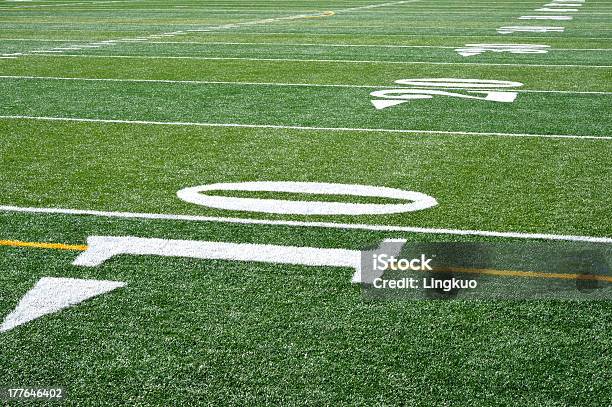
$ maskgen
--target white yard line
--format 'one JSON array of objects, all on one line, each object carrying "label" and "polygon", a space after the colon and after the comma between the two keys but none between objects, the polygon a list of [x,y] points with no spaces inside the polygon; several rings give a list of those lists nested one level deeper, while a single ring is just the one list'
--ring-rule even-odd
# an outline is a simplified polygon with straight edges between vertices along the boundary
[{"label": "white yard line", "polygon": [[[289,46],[293,47],[297,46],[312,47],[337,47],[358,48],[362,47],[367,48],[423,48],[446,49],[454,49],[465,45],[447,46],[423,45],[404,45],[382,44],[357,44],[345,43],[341,44],[337,43],[304,43],[282,42],[230,42],[208,41],[149,41],[150,44],[160,44],[213,45],[257,45],[280,46]],[[0,38],[0,42],[5,41],[45,42],[79,42],[90,43],[90,41],[83,41],[64,39],[38,39],[16,38]],[[548,51],[612,51],[612,48],[549,48]],[[128,41],[119,39],[114,41],[120,43]]]},{"label": "white yard line", "polygon": [[114,218],[182,221],[195,222],[211,222],[241,224],[266,225],[297,227],[344,229],[393,232],[471,236],[525,239],[533,239],[559,241],[569,241],[612,244],[612,237],[599,237],[555,234],[494,231],[433,228],[372,224],[360,224],[325,222],[291,221],[204,216],[169,214],[121,212],[54,208],[42,208],[7,206],[0,206],[0,211],[43,214],[81,215]]},{"label": "white yard line", "polygon": [[[299,43],[265,42],[209,42],[187,41],[153,41],[150,43],[159,44],[181,44],[204,45],[258,45],[281,46],[289,46],[320,47],[337,47],[358,48],[362,47],[367,48],[422,48],[447,49],[454,49],[465,45],[449,46],[419,45],[403,45],[381,44],[356,44],[316,43]],[[581,49],[575,48],[550,48],[549,51],[612,51],[612,48]]]},{"label": "white yard line", "polygon": [[139,59],[180,59],[203,60],[228,60],[244,61],[287,62],[304,62],[327,63],[369,64],[388,64],[411,65],[462,65],[485,66],[507,66],[530,67],[544,67],[555,68],[559,67],[592,68],[612,68],[612,65],[590,65],[568,64],[520,64],[498,63],[480,63],[458,62],[439,62],[417,61],[400,61],[378,60],[356,60],[334,59],[310,59],[288,58],[256,58],[234,57],[216,57],[182,56],[168,56],[128,55],[103,55],[85,54],[81,55],[77,54],[62,54],[46,55],[42,52],[31,56],[46,56],[61,57],[84,58],[116,58]]},{"label": "white yard line", "polygon": [[62,3],[51,4],[39,5],[19,5],[8,7],[2,7],[1,9],[7,10],[18,9],[41,8],[52,7],[58,7],[79,5],[100,4],[123,3],[141,2],[144,0],[111,0],[107,1],[92,1],[84,2]]},{"label": "white yard line", "polygon": [[147,125],[180,126],[205,127],[220,128],[253,128],[322,131],[353,132],[411,134],[443,135],[456,136],[513,137],[539,138],[550,139],[572,139],[585,140],[608,141],[612,140],[612,136],[569,135],[511,133],[487,132],[447,131],[424,130],[375,128],[320,127],[259,124],[219,123],[195,122],[167,122],[140,120],[103,119],[65,117],[33,116],[21,115],[0,115],[0,119],[21,120],[57,121],[76,122],[101,123],[126,124]]},{"label": "white yard line", "polygon": [[367,5],[336,10],[335,9],[335,13],[343,13],[356,11],[367,10],[378,8],[398,5],[410,3],[415,3],[421,0],[406,0],[404,1],[399,1],[384,3]]},{"label": "white yard line", "polygon": [[[253,32],[241,31],[239,36],[247,36],[251,35],[255,36],[278,35],[289,36],[293,35],[314,36],[357,36],[380,37],[394,38],[395,37],[440,37],[436,34],[384,34],[368,33],[364,32],[360,33],[329,33],[307,32]],[[540,41],[548,39],[559,40],[599,40],[603,41],[612,39],[612,37],[581,37],[553,36],[548,33],[546,37],[528,36],[521,36],[520,39],[535,39]],[[444,38],[479,38],[484,40],[484,38],[491,38],[499,39],[499,35],[446,35],[445,33]],[[207,36],[216,35],[226,35],[229,33],[222,31],[216,31],[209,29],[204,30],[194,30],[191,32],[207,32]],[[66,31],[92,33],[92,30],[73,28],[63,30]],[[85,42],[90,43],[103,40],[95,40],[85,41],[76,39],[68,41],[77,42]],[[108,32],[124,32],[127,30],[105,29]],[[151,38],[162,35],[162,33],[151,35]],[[0,27],[0,32],[2,31],[2,27]],[[122,38],[116,38],[117,41]]]},{"label": "white yard line", "polygon": [[[183,30],[146,35],[145,37],[133,38],[120,38],[119,40],[123,42],[129,42],[148,41],[162,37],[172,37],[178,35],[184,35],[190,32],[208,32],[212,30],[224,30],[271,23],[282,21],[290,21],[311,18],[327,17],[333,15],[333,12],[316,12],[318,13],[291,15],[292,16],[275,17],[248,21],[209,26],[201,29],[189,30]],[[35,51],[24,52],[24,55],[32,55],[36,52],[41,52],[45,50],[37,50]],[[53,22],[34,22],[37,24],[57,24]],[[84,45],[81,47],[89,47],[96,42],[93,42],[88,45]],[[413,1],[420,1],[418,0],[407,0],[408,2]],[[109,45],[116,45],[116,41]],[[136,2],[141,0],[132,0]],[[201,24],[192,24],[198,26]]]},{"label": "white yard line", "polygon": [[[191,84],[234,85],[257,86],[299,87],[319,87],[342,88],[362,88],[369,89],[392,88],[402,89],[404,86],[370,85],[342,84],[320,84],[302,83],[256,82],[224,81],[188,80],[141,79],[113,78],[89,78],[67,77],[31,76],[0,75],[0,79],[48,80],[67,81],[115,82],[152,83],[185,84]],[[539,90],[517,89],[512,92],[531,93],[581,94],[606,95],[612,95],[612,92],[596,91],[574,91],[552,90]],[[453,87],[444,87],[444,89],[464,89]],[[480,89],[483,90],[495,90],[493,89]],[[426,86],[420,88],[431,88]],[[440,89],[440,87],[436,87],[433,89]]]}]

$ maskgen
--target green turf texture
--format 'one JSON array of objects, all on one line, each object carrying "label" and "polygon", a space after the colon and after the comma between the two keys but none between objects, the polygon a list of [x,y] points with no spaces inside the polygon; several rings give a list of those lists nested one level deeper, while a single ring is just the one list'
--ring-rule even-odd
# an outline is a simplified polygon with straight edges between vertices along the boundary
[{"label": "green turf texture", "polygon": [[[350,269],[122,255],[94,269],[71,266],[77,252],[0,247],[0,319],[43,276],[120,280],[128,286],[0,334],[0,386],[65,386],[70,406],[143,405],[229,405],[612,406],[611,304],[606,301],[365,301],[358,286],[350,284]],[[53,55],[43,53],[0,61],[0,116],[15,115],[102,119],[443,131],[490,132],[611,137],[612,57],[610,46],[611,1],[587,0],[571,21],[520,21],[547,1],[428,1],[343,12],[339,10],[385,2],[381,0],[306,1],[141,1],[94,3],[78,0],[0,2],[0,53],[23,52],[203,27],[213,31]],[[0,119],[0,205],[406,226],[612,237],[610,182],[612,178],[612,145],[609,140],[532,138],[342,131],[200,127]],[[513,239],[339,229],[130,219],[0,212],[0,239],[85,244],[88,235],[110,235],[360,249],[393,236],[413,241],[508,242]],[[436,198],[440,205],[428,210],[393,215],[333,216],[288,216],[212,209],[185,203],[175,196],[181,188],[212,183],[264,180],[348,183],[384,186],[423,192]],[[394,86],[397,79],[442,77],[508,80],[524,83],[515,103],[492,103],[452,98],[418,100],[376,112],[368,93]],[[551,45],[550,53],[537,55],[485,54],[464,59],[453,50],[470,43],[519,43]],[[323,11],[338,10],[334,17],[273,22],[222,30],[219,25]],[[514,25],[566,26],[564,33],[498,35],[496,28]],[[304,86],[297,85],[366,85],[372,88]],[[233,83],[165,83],[160,80]]]}]

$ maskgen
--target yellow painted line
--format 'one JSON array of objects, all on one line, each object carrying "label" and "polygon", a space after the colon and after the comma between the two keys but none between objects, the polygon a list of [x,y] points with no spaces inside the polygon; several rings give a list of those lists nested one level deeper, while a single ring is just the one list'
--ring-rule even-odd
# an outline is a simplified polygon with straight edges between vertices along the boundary
[{"label": "yellow painted line", "polygon": [[542,278],[551,279],[580,280],[592,280],[597,281],[612,282],[612,276],[592,274],[559,273],[548,273],[542,272],[522,271],[489,269],[476,269],[468,268],[453,267],[449,268],[434,269],[433,272],[445,272],[468,273],[499,276],[514,277]]},{"label": "yellow painted line", "polygon": [[10,240],[0,240],[0,246],[21,247],[36,248],[49,249],[64,250],[83,251],[87,250],[88,246],[84,245],[74,245],[58,243],[34,242],[30,242]]},{"label": "yellow painted line", "polygon": [[321,18],[325,17],[334,16],[335,14],[335,12],[331,11],[326,11],[321,14],[321,15],[306,16],[302,17],[306,19],[317,18]]}]

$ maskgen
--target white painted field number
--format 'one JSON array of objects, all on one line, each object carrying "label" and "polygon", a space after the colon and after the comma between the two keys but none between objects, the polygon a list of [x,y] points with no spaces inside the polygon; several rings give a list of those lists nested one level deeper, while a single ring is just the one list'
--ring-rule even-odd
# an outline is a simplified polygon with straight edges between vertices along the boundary
[{"label": "white painted field number", "polygon": [[[229,210],[283,214],[306,215],[365,215],[388,214],[416,211],[436,206],[437,202],[434,198],[423,193],[386,187],[363,185],[328,183],[300,182],[281,182],[259,181],[261,182],[219,183],[186,188],[177,192],[178,197],[187,202],[213,208]],[[285,193],[327,195],[354,196],[396,199],[403,202],[397,203],[373,204],[365,203],[310,201],[281,199],[248,198],[206,194],[214,191],[270,192]]]},{"label": "white painted field number", "polygon": [[555,26],[505,26],[497,29],[498,34],[511,34],[517,32],[542,33],[553,32],[564,32],[565,27]]},{"label": "white painted field number", "polygon": [[[396,84],[411,86],[416,88],[396,88],[377,91],[372,92],[370,95],[380,99],[375,99],[371,101],[375,108],[379,110],[405,103],[411,100],[420,99],[430,99],[436,96],[454,97],[459,98],[508,103],[513,102],[517,96],[517,92],[496,89],[509,88],[523,86],[521,82],[455,78],[426,78],[424,79],[403,79],[395,81]],[[423,89],[426,87],[467,90],[467,94],[434,89]],[[475,96],[472,94],[481,94],[485,96]]]},{"label": "white painted field number", "polygon": [[550,46],[546,45],[528,44],[466,44],[464,47],[455,49],[458,54],[465,57],[473,56],[488,52],[499,53],[522,54],[542,54],[547,53]]}]

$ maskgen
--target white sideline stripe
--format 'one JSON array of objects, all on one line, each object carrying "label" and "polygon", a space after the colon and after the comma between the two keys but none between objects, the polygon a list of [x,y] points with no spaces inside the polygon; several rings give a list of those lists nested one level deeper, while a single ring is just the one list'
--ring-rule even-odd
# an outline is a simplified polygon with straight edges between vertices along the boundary
[{"label": "white sideline stripe", "polygon": [[[320,84],[298,83],[245,82],[227,81],[180,80],[146,79],[98,78],[56,77],[28,76],[0,75],[0,79],[22,79],[45,80],[71,81],[112,82],[156,83],[185,84],[219,84],[236,85],[259,86],[299,87],[319,87],[342,88],[355,88],[378,89],[382,88],[393,89],[401,89],[406,88],[401,86],[373,85],[337,84]],[[512,92],[531,93],[546,93],[569,94],[587,94],[612,95],[612,92],[596,91],[575,91],[553,90],[537,90],[517,89]],[[453,87],[436,87],[433,89],[464,89]],[[431,87],[421,86],[419,88],[429,89]],[[483,89],[480,90],[495,90],[493,89]]]},{"label": "white sideline stripe", "polygon": [[[242,31],[239,36],[264,36],[268,35],[272,36],[276,35],[291,36],[348,36],[388,37],[386,38],[403,37],[440,37],[440,35],[432,34],[383,34],[359,32],[357,33],[349,33],[345,32],[341,33],[300,32],[268,32]],[[445,38],[492,38],[499,39],[499,37],[495,35],[478,35],[474,34],[470,35],[467,34],[463,35],[444,35]],[[572,36],[571,40],[610,40],[612,37],[580,37]],[[544,38],[554,40],[567,40],[569,37],[555,36],[549,34]],[[520,39],[534,39],[542,41],[543,37],[531,36],[521,36]],[[217,31],[209,33],[209,35],[223,35],[228,34],[225,32]],[[74,31],[88,31],[86,30],[71,30]]]},{"label": "white sideline stripe", "polygon": [[230,57],[205,57],[183,56],[150,56],[128,55],[119,55],[59,54],[55,55],[35,54],[34,56],[71,57],[82,58],[115,58],[138,59],[179,59],[202,60],[234,60],[279,62],[283,61],[290,62],[310,62],[333,63],[366,64],[391,64],[410,65],[414,64],[433,65],[463,65],[486,66],[511,66],[534,67],[568,67],[591,68],[612,68],[612,65],[588,65],[566,64],[519,64],[497,63],[479,63],[457,62],[438,62],[416,61],[360,60],[306,59],[284,58],[252,58]]},{"label": "white sideline stripe", "polygon": [[[241,31],[240,36],[254,35],[255,36],[278,35],[289,36],[293,35],[312,36],[358,36],[381,37],[439,37],[439,35],[423,34],[380,34],[360,32],[361,33],[329,33],[307,32],[267,32]],[[500,39],[495,35],[469,35],[444,35],[445,38],[491,38]],[[208,32],[208,35],[228,35],[227,31],[212,31],[212,29],[200,29],[198,30],[185,30],[188,32]],[[571,36],[571,40],[610,40],[612,37],[581,37]],[[566,40],[567,37],[549,35],[545,38],[553,40]],[[77,32],[84,32],[91,33],[92,30],[73,28],[66,31]],[[525,36],[521,35],[521,39],[533,39],[542,40],[542,37],[532,36]],[[125,30],[108,29],[107,32],[124,32]],[[69,41],[89,43],[91,41],[85,40],[69,40]],[[158,37],[162,34],[152,34],[150,38]],[[3,30],[0,27],[0,32]]]},{"label": "white sideline stripe", "polygon": [[[176,44],[199,45],[259,45],[282,46],[301,46],[324,47],[347,47],[397,48],[424,48],[447,49],[456,49],[465,45],[449,46],[417,45],[402,45],[380,44],[347,44],[325,43],[305,43],[261,42],[226,42],[210,41],[206,42],[202,41],[149,41],[150,44]],[[0,42],[5,41],[18,41],[41,42],[82,42],[89,43],[89,41],[77,40],[38,39],[16,38],[0,38]],[[612,51],[612,48],[551,48],[547,51]],[[114,42],[120,43],[124,41],[119,39]],[[93,44],[104,45],[101,43],[95,43]]]},{"label": "white sideline stripe", "polygon": [[367,230],[372,231],[422,233],[420,234],[446,234],[451,235],[530,239],[566,241],[575,241],[612,244],[612,237],[598,237],[574,235],[568,235],[537,233],[506,232],[492,231],[418,227],[370,224],[358,224],[326,222],[287,221],[243,218],[215,217],[191,215],[140,213],[72,209],[54,208],[43,208],[8,206],[0,206],[0,211],[11,212],[46,214],[81,215],[116,218],[186,221],[193,222],[209,222],[264,225],[302,227]]},{"label": "white sideline stripe", "polygon": [[[380,44],[347,44],[325,43],[293,43],[271,42],[209,42],[187,41],[151,41],[152,44],[177,44],[200,45],[260,45],[283,46],[325,47],[337,47],[358,48],[362,47],[367,48],[422,48],[449,49],[453,49],[465,46],[464,45],[450,46],[418,45],[402,45]],[[581,48],[550,48],[549,51],[612,51],[612,48],[597,48],[593,49]]]},{"label": "white sideline stripe", "polygon": [[167,122],[134,120],[77,118],[16,115],[0,115],[0,119],[19,119],[49,121],[59,121],[80,122],[103,123],[129,124],[150,125],[183,126],[208,127],[231,128],[254,128],[321,131],[356,132],[373,132],[407,134],[453,135],[456,136],[480,136],[542,138],[561,139],[612,140],[612,136],[565,135],[539,134],[511,133],[483,132],[445,131],[400,129],[353,128],[331,127],[316,127],[260,124],[217,123],[195,122]]}]

